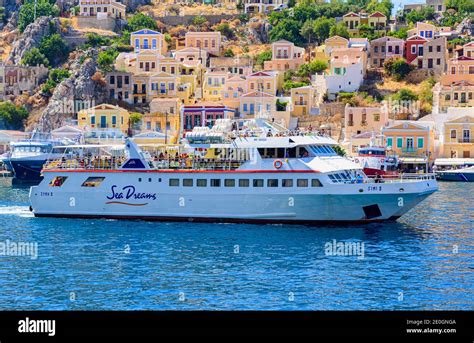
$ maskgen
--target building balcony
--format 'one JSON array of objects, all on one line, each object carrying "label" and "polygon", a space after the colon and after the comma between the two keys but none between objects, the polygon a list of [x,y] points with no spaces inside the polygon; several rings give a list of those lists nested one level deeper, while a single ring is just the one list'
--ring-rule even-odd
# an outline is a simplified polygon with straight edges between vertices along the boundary
[{"label": "building balcony", "polygon": [[473,144],[474,142],[474,138],[461,138],[455,139],[457,138],[452,138],[447,142],[445,143],[450,144]]},{"label": "building balcony", "polygon": [[305,106],[309,103],[306,101],[297,101],[293,104],[296,106]]}]

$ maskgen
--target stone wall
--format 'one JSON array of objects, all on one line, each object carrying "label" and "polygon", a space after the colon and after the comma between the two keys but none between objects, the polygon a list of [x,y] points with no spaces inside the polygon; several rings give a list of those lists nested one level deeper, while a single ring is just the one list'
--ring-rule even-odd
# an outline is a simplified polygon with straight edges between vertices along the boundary
[{"label": "stone wall", "polygon": [[[191,25],[193,21],[196,16],[194,15],[186,15],[182,16],[175,16],[157,17],[153,18],[159,21],[166,25],[174,26],[181,25]],[[230,15],[203,15],[212,26],[219,23],[223,20],[232,20],[238,18],[239,14],[234,14]]]},{"label": "stone wall", "polygon": [[111,31],[115,31],[117,28],[117,21],[113,18],[108,17],[105,19],[98,20],[95,16],[91,17],[85,16],[77,16],[77,23],[80,28],[92,28]]}]

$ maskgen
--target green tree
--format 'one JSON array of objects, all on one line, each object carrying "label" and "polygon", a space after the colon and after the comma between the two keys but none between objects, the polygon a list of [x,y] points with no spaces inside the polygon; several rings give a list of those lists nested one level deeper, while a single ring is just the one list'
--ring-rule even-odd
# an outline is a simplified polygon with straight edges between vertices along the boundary
[{"label": "green tree", "polygon": [[131,112],[129,118],[131,126],[136,126],[142,119],[142,114],[141,114],[137,112]]},{"label": "green tree", "polygon": [[340,156],[344,157],[346,156],[346,152],[340,145],[337,145],[333,146],[334,151]]},{"label": "green tree", "polygon": [[285,91],[289,91],[290,89],[295,88],[306,86],[310,83],[302,81],[294,81],[290,80],[285,82],[284,81],[283,88]]},{"label": "green tree", "polygon": [[418,100],[418,95],[409,89],[403,88],[402,88],[392,97],[394,100],[405,101],[414,101]]},{"label": "green tree", "polygon": [[344,22],[340,22],[335,25],[331,26],[331,27],[329,35],[330,37],[334,36],[338,36],[343,37],[347,39],[351,38],[350,37],[347,27]]},{"label": "green tree", "polygon": [[71,73],[67,70],[63,69],[53,69],[49,74],[49,76],[47,80],[41,89],[44,94],[51,95],[58,84],[63,80],[69,77]]},{"label": "green tree", "polygon": [[220,32],[221,34],[229,39],[233,39],[235,35],[234,30],[233,31],[228,23],[222,23],[216,26],[216,30]]},{"label": "green tree", "polygon": [[[18,28],[22,33],[28,25],[34,21],[35,11],[35,0],[25,0],[24,4],[20,8],[18,16]],[[36,7],[36,18],[43,16],[51,16],[58,17],[60,12],[58,7],[52,4],[46,0],[38,0]]]},{"label": "green tree", "polygon": [[133,32],[143,29],[146,29],[157,30],[158,28],[156,21],[150,17],[140,12],[141,13],[134,14],[128,21],[127,27],[128,31]]},{"label": "green tree", "polygon": [[194,17],[192,22],[194,26],[195,25],[198,26],[202,25],[207,22],[207,19],[204,17],[200,15],[198,15]]},{"label": "green tree", "polygon": [[406,62],[406,60],[402,58],[389,58],[391,59],[387,59],[384,63],[384,68],[388,75],[393,76],[395,80],[399,81],[405,78],[414,68],[414,66]]},{"label": "green tree", "polygon": [[434,19],[435,17],[435,12],[433,8],[429,6],[426,6],[419,10],[414,10],[410,12],[405,15],[405,21],[408,23],[414,24],[418,22],[429,21]]},{"label": "green tree", "polygon": [[28,111],[24,107],[15,105],[10,102],[0,102],[0,127],[5,127],[3,128],[17,130],[23,128],[24,124],[23,123],[28,117]]},{"label": "green tree", "polygon": [[390,18],[393,7],[393,3],[389,0],[372,0],[367,3],[366,7],[366,11],[369,13],[380,12],[384,14],[388,18]]},{"label": "green tree", "polygon": [[256,60],[256,64],[261,66],[263,67],[265,61],[270,61],[272,58],[272,52],[271,50],[267,50],[257,55]]},{"label": "green tree", "polygon": [[68,56],[69,48],[66,42],[60,35],[56,33],[50,36],[47,36],[42,39],[39,48],[40,52],[49,60],[50,65],[56,65],[61,62],[65,60]]},{"label": "green tree", "polygon": [[408,32],[409,28],[407,27],[402,27],[395,31],[389,31],[387,34],[387,36],[389,36],[406,40],[408,36]]},{"label": "green tree", "polygon": [[31,49],[25,52],[21,61],[22,66],[23,65],[30,66],[34,66],[41,65],[48,66],[49,62],[45,55],[41,53],[39,49],[37,48],[31,48]]},{"label": "green tree", "polygon": [[297,74],[297,76],[302,77],[309,77],[314,74],[316,73],[320,73],[327,69],[328,65],[325,61],[321,60],[316,60],[309,63],[301,65],[298,69]]},{"label": "green tree", "polygon": [[235,56],[233,50],[229,48],[230,49],[227,49],[224,53],[224,57],[233,57]]},{"label": "green tree", "polygon": [[102,36],[96,33],[88,33],[86,34],[87,42],[84,44],[88,47],[95,47],[106,46],[110,45],[111,42],[109,38],[107,37]]},{"label": "green tree", "polygon": [[474,2],[471,0],[446,0],[445,3],[447,9],[453,9],[459,13],[470,14],[474,13]]},{"label": "green tree", "polygon": [[102,51],[99,53],[97,61],[100,69],[105,73],[113,71],[116,58],[118,55],[118,51],[115,49],[107,49],[109,50]]}]

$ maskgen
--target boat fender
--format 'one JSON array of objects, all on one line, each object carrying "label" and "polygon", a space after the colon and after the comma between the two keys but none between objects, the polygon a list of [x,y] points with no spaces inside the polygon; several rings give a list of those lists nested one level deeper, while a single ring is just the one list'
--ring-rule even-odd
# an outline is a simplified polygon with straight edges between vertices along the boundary
[{"label": "boat fender", "polygon": [[274,168],[279,169],[283,166],[283,162],[280,160],[275,160],[273,163]]}]

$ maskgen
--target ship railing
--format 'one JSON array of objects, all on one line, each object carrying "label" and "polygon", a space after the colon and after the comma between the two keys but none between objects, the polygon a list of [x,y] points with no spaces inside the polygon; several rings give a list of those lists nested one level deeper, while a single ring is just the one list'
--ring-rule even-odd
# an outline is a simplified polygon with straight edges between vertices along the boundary
[{"label": "ship railing", "polygon": [[102,170],[109,170],[118,169],[125,162],[125,158],[115,158],[91,158],[69,159],[62,159],[50,160],[45,163],[43,170],[50,170],[54,169],[71,170],[87,169]]},{"label": "ship railing", "polygon": [[369,182],[374,183],[389,183],[412,182],[416,182],[426,180],[436,180],[436,173],[402,173],[397,175],[385,175],[377,177],[378,176],[373,176],[369,177]]},{"label": "ship railing", "polygon": [[214,158],[210,159],[200,158],[191,158],[184,158],[162,159],[152,161],[153,169],[181,169],[204,170],[234,170],[240,167],[246,160],[230,159]]}]

